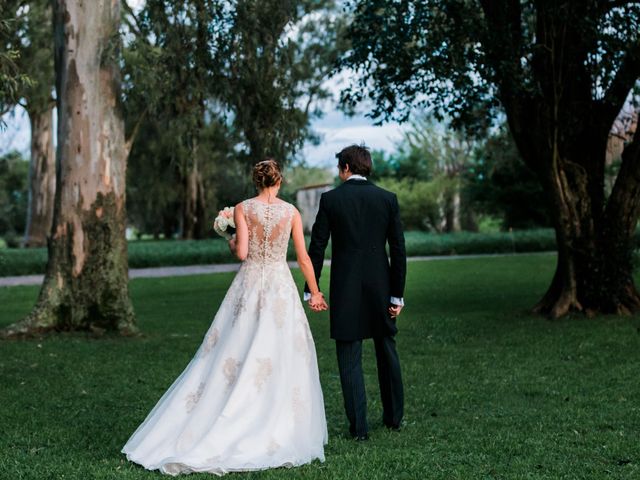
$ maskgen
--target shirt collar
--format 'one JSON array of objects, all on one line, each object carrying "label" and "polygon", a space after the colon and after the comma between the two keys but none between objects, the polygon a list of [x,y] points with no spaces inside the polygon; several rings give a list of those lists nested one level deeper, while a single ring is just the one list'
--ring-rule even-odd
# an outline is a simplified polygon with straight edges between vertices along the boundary
[{"label": "shirt collar", "polygon": [[353,174],[345,181],[356,180],[367,180],[367,178],[361,175],[357,174]]}]

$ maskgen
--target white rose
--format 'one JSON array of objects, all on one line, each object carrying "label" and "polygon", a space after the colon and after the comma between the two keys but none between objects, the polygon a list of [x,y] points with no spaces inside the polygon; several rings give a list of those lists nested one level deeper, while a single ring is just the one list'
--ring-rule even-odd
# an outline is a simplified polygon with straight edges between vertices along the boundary
[{"label": "white rose", "polygon": [[234,218],[234,207],[225,207],[223,211],[225,213],[225,217],[229,226],[233,227],[231,228],[236,228]]},{"label": "white rose", "polygon": [[227,228],[229,224],[228,219],[224,217],[221,216],[216,218],[216,220],[218,224],[218,228],[222,231],[226,231]]}]

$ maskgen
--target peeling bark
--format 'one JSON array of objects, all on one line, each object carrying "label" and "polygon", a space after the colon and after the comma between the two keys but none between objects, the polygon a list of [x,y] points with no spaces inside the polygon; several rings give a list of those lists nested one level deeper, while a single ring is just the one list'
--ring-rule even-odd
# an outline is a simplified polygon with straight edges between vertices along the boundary
[{"label": "peeling bark", "polygon": [[46,246],[52,224],[56,182],[55,152],[53,142],[53,106],[43,112],[29,111],[31,127],[31,151],[29,193],[29,202],[24,242],[25,247],[39,247]]},{"label": "peeling bark", "polygon": [[123,121],[118,103],[119,73],[117,61],[120,2],[115,0],[94,3],[57,0],[54,5],[58,134],[57,157],[59,165],[52,234],[48,244],[49,257],[45,276],[37,303],[28,317],[2,331],[3,336],[27,335],[52,330],[113,330],[125,334],[136,332],[133,311],[128,292],[127,246],[125,236],[125,194],[126,152]]}]

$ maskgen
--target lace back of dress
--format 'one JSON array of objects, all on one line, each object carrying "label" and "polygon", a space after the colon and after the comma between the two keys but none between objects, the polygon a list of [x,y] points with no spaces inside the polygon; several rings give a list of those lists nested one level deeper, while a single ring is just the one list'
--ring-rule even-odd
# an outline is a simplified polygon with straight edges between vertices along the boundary
[{"label": "lace back of dress", "polygon": [[286,254],[291,231],[291,223],[293,215],[293,206],[285,202],[270,204],[266,204],[254,199],[249,199],[242,203],[249,230],[249,246],[247,260],[268,263],[282,261],[286,261]]}]

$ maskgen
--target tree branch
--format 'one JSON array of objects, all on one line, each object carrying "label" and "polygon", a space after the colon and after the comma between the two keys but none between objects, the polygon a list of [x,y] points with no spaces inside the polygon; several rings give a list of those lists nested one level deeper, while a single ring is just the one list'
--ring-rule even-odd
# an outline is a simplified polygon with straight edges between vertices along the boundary
[{"label": "tree branch", "polygon": [[134,141],[138,133],[142,123],[146,116],[148,111],[148,107],[147,106],[137,120],[131,133],[125,142],[125,157],[128,158]]},{"label": "tree branch", "polygon": [[[137,36],[142,37],[142,28],[138,19],[133,10],[129,5],[127,0],[122,0],[121,4],[124,10],[128,15],[124,17],[127,24]],[[128,17],[133,18],[133,24],[129,19]]]},{"label": "tree branch", "polygon": [[499,88],[499,97],[507,114],[509,128],[519,150],[526,164],[536,172],[536,162],[539,156],[535,153],[539,147],[530,135],[532,119],[535,117],[533,109],[534,101],[530,93],[522,89],[524,75],[521,62],[523,40],[521,6],[519,0],[504,0],[500,1],[480,0],[484,15],[487,23],[486,27],[487,31],[484,43],[487,54],[488,63],[495,69],[497,77],[495,81]]},{"label": "tree branch", "polygon": [[487,30],[485,44],[488,58],[492,66],[496,71],[498,76],[497,81],[500,87],[503,102],[509,101],[518,95],[520,83],[518,79],[522,77],[522,68],[520,60],[522,53],[522,43],[521,8],[519,0],[504,0],[500,1],[480,0],[487,23]]},{"label": "tree branch", "polygon": [[636,0],[611,0],[607,2],[604,2],[602,6],[605,10],[609,10],[615,8],[620,8],[625,7],[629,5],[636,4],[640,4],[640,1]]},{"label": "tree branch", "polygon": [[614,185],[606,209],[606,214],[609,224],[622,230],[624,236],[630,236],[634,231],[640,212],[640,126],[636,130],[632,140],[625,148],[622,154],[622,164]]},{"label": "tree branch", "polygon": [[620,67],[612,83],[606,93],[602,102],[606,112],[607,116],[611,118],[611,124],[624,105],[629,93],[637,81],[640,77],[640,40],[629,46],[623,59]]}]

